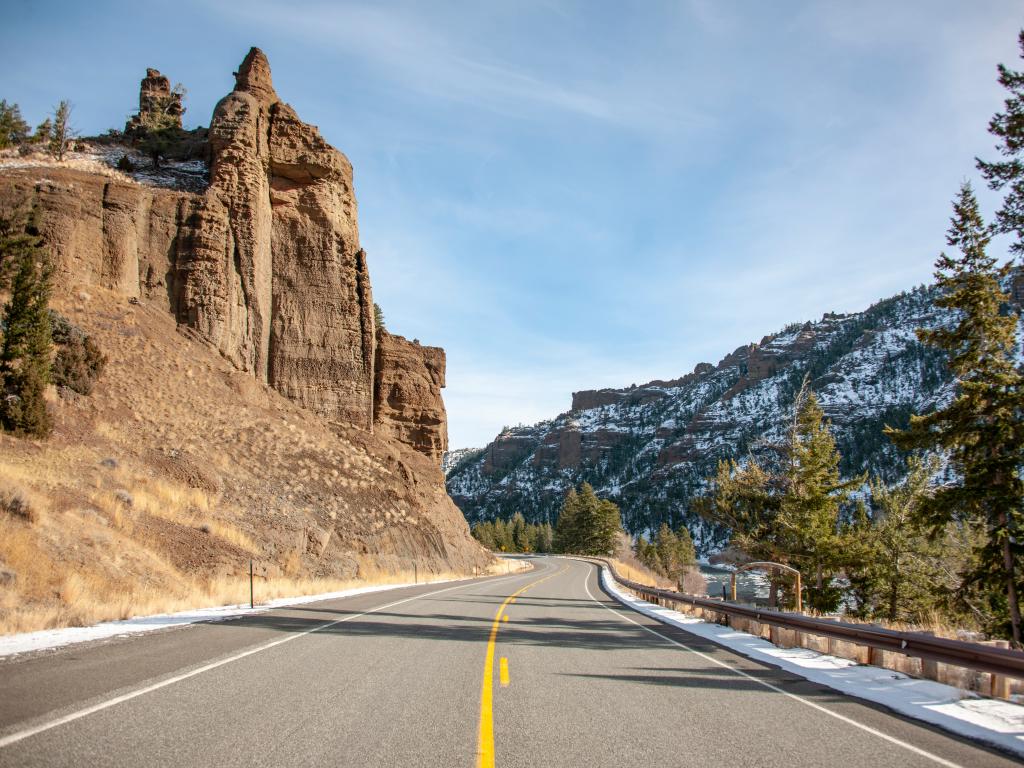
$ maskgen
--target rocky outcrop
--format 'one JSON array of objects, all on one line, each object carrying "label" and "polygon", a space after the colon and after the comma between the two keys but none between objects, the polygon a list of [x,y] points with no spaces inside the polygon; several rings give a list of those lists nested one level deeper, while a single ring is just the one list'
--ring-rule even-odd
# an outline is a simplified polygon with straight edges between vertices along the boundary
[{"label": "rocky outcrop", "polygon": [[236,88],[216,106],[210,128],[211,184],[204,200],[207,225],[190,269],[182,301],[183,318],[214,343],[227,358],[327,420],[373,427],[374,343],[372,297],[365,254],[359,246],[351,166],[346,157],[325,142],[315,127],[302,123],[292,109],[277,98],[266,57],[257,49],[252,49],[236,74]]},{"label": "rocky outcrop", "polygon": [[446,415],[440,391],[445,384],[445,350],[435,347],[426,347],[381,329],[377,338],[376,361],[375,430],[383,436],[390,436],[429,456],[440,467],[441,459],[448,446]]},{"label": "rocky outcrop", "polygon": [[189,244],[197,237],[202,200],[194,195],[139,185],[92,173],[63,168],[46,169],[45,174],[30,168],[5,171],[0,181],[0,204],[8,210],[29,203],[35,212],[37,226],[53,253],[57,280],[61,284],[95,285],[117,291],[131,297],[147,298],[176,313],[180,286],[179,267],[188,260]]},{"label": "rocky outcrop", "polygon": [[185,111],[182,102],[182,95],[178,90],[173,91],[168,78],[155,69],[149,68],[140,84],[139,113],[129,119],[125,127],[125,134],[130,137],[138,133],[145,124],[153,124],[156,120],[165,121],[168,126],[182,128],[182,117]]},{"label": "rocky outcrop", "polygon": [[[0,203],[15,206],[29,199],[38,211],[42,232],[54,250],[58,273],[68,282],[100,286],[160,304],[237,366],[331,423],[378,429],[437,461],[447,447],[446,418],[440,390],[444,385],[444,352],[382,333],[386,348],[377,355],[372,292],[366,255],[360,246],[351,163],[276,95],[267,58],[254,47],[238,69],[235,88],[217,104],[208,133],[210,184],[202,195],[131,183],[122,177],[55,168],[6,171],[0,187]],[[149,69],[139,100],[142,114],[171,91],[167,78]]]}]

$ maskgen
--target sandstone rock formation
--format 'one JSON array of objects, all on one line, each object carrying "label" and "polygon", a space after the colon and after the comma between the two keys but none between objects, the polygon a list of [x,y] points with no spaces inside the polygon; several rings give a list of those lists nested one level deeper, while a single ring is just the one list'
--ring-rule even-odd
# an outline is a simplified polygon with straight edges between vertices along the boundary
[{"label": "sandstone rock formation", "polygon": [[[445,412],[439,389],[444,386],[444,350],[411,344],[400,337],[381,334],[382,353],[378,354],[367,256],[360,246],[351,163],[277,96],[266,56],[254,47],[240,65],[233,91],[217,103],[209,130],[210,185],[203,194],[177,192],[68,169],[27,169],[5,173],[0,188],[0,204],[15,206],[29,198],[39,213],[41,231],[53,248],[58,275],[65,281],[108,288],[161,305],[234,364],[331,423],[379,431],[413,447],[438,462],[447,445]],[[145,111],[156,97],[169,94],[168,79],[149,69],[140,94],[140,110]]]},{"label": "sandstone rock formation", "polygon": [[139,113],[131,117],[125,127],[125,134],[131,136],[138,132],[144,123],[158,111],[168,116],[170,123],[178,128],[182,128],[182,116],[184,112],[181,93],[172,92],[169,79],[154,68],[149,68],[140,84]]},{"label": "sandstone rock formation", "polygon": [[382,329],[377,338],[376,362],[375,427],[381,435],[389,435],[431,457],[440,466],[442,454],[448,449],[446,417],[440,391],[445,383],[445,350],[435,347],[426,347],[391,334]]}]

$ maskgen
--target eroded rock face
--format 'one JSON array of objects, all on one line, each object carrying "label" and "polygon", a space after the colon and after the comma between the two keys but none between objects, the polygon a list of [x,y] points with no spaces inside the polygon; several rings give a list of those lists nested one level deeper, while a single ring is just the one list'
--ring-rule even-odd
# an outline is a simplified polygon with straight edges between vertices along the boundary
[{"label": "eroded rock face", "polygon": [[[331,423],[376,429],[420,451],[438,463],[447,446],[446,417],[439,389],[444,386],[444,352],[382,333],[384,349],[377,355],[372,293],[366,255],[360,247],[351,163],[277,96],[266,57],[254,47],[240,65],[234,90],[216,105],[209,131],[210,185],[202,195],[143,186],[92,173],[50,168],[5,172],[0,189],[0,203],[16,206],[29,199],[39,211],[41,230],[55,251],[58,273],[66,282],[97,285],[158,303],[215,347],[226,359]],[[153,69],[144,81],[139,109],[170,91],[169,81]]]},{"label": "eroded rock face", "polygon": [[435,347],[426,347],[381,329],[377,339],[375,428],[381,435],[388,435],[411,446],[430,457],[440,467],[442,454],[448,449],[446,416],[440,390],[445,384],[445,350]]}]

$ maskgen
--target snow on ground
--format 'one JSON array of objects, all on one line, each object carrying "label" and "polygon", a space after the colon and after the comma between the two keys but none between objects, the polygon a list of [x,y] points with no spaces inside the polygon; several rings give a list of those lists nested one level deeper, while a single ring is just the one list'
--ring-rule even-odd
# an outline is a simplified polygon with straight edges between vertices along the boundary
[{"label": "snow on ground", "polygon": [[[413,586],[413,583],[368,586],[307,596],[279,598],[250,608],[245,604],[232,605],[141,617],[134,617],[126,620],[106,622],[87,627],[70,627],[4,636],[0,636],[0,657],[50,649],[85,642],[127,636],[201,622],[211,622],[229,620],[278,608]],[[419,584],[429,584],[446,582],[453,579],[439,579],[419,582]]]},{"label": "snow on ground", "polygon": [[769,663],[791,673],[851,696],[880,704],[912,718],[927,722],[964,737],[987,743],[1024,757],[1024,707],[1007,701],[983,698],[957,688],[932,681],[913,678],[895,671],[867,665],[801,648],[779,648],[760,638],[731,628],[711,623],[643,601],[627,593],[614,582],[607,569],[602,567],[602,583],[605,589],[635,610],[719,644],[757,661]]}]

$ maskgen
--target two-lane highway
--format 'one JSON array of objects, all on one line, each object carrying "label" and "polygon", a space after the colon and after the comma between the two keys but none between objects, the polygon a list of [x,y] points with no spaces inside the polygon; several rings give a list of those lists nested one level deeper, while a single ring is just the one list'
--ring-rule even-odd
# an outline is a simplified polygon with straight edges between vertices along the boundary
[{"label": "two-lane highway", "polygon": [[594,565],[567,559],[537,557],[534,571],[506,576],[375,593],[283,609],[229,622],[199,625],[0,662],[0,766],[122,766],[126,765],[265,766],[657,766],[1002,766],[1019,764],[1010,758],[763,665],[624,608],[602,592]]}]

